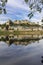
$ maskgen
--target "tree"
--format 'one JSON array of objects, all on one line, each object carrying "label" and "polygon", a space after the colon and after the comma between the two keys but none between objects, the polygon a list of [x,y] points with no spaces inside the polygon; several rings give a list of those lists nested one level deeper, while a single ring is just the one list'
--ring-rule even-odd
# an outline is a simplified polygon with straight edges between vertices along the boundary
[{"label": "tree", "polygon": [[31,19],[33,16],[35,11],[36,13],[38,11],[40,14],[43,8],[43,0],[25,0],[26,4],[28,5],[30,9],[30,14],[29,12],[28,17]]},{"label": "tree", "polygon": [[40,21],[43,22],[43,19]]},{"label": "tree", "polygon": [[43,27],[43,19],[41,20],[42,24],[42,29]]},{"label": "tree", "polygon": [[43,25],[43,19],[41,21],[42,23],[42,27]]},{"label": "tree", "polygon": [[5,14],[6,14],[6,10],[5,5],[6,7],[7,0],[0,0],[0,13],[1,15],[3,11],[4,13]]},{"label": "tree", "polygon": [[9,28],[9,25],[6,25],[6,30],[10,29]]}]

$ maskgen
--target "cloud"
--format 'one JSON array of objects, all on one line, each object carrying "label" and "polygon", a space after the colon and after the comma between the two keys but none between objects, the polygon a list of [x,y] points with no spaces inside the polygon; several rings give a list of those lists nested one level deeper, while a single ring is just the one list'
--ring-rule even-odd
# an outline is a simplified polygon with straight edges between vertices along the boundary
[{"label": "cloud", "polygon": [[24,4],[24,0],[8,0],[6,7],[7,12],[6,16],[5,14],[1,14],[0,17],[0,21],[5,21],[9,19],[13,20],[17,19],[17,20],[21,19],[20,20],[27,18],[27,16],[29,9],[25,3]]},{"label": "cloud", "polygon": [[8,1],[7,5],[13,7],[14,8],[18,7],[16,8],[20,8],[24,10],[25,8],[25,10],[29,10],[29,8],[24,2],[24,0],[15,0],[17,1],[14,0],[10,1],[12,0],[8,0]]},{"label": "cloud", "polygon": [[[24,0],[8,0],[6,7],[7,12],[6,16],[5,14],[1,14],[0,17],[0,23],[2,20],[2,24],[4,20],[5,21],[9,19],[14,20],[25,20],[25,19],[29,20],[29,18],[27,16],[29,12],[30,11],[28,6],[25,4]],[[34,15],[30,21],[34,21],[32,22],[36,21],[34,22],[41,20],[43,16],[43,9],[41,13],[35,12]]]}]

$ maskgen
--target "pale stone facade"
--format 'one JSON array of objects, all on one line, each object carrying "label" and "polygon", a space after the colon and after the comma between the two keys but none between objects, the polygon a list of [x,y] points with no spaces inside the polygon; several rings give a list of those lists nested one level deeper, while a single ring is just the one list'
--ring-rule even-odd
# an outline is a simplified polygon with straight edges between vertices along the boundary
[{"label": "pale stone facade", "polygon": [[[40,27],[38,23],[37,24],[34,22],[30,22],[27,20],[16,20],[12,23],[14,24],[14,26],[12,25],[11,27],[10,25],[10,21],[9,19],[6,23],[6,25],[9,25],[9,26],[8,30],[12,32],[13,31],[18,31],[16,30],[21,31],[30,31],[34,30],[32,31],[42,30],[41,24]],[[20,25],[23,24],[22,26]],[[25,28],[24,26],[25,24]],[[27,27],[27,25],[28,25],[28,26]],[[0,29],[1,29],[1,28],[0,27]]]}]

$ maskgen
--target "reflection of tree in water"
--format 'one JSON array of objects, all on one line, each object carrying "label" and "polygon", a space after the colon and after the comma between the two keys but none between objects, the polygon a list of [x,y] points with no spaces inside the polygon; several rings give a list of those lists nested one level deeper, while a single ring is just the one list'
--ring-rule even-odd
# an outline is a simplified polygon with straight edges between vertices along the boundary
[{"label": "reflection of tree in water", "polygon": [[42,60],[41,59],[41,63],[43,63],[43,56],[41,56]]},{"label": "reflection of tree in water", "polygon": [[21,35],[20,39],[18,35],[16,39],[14,35],[14,37],[12,36],[5,36],[1,37],[0,41],[4,41],[5,42],[10,46],[11,44],[20,45],[25,45],[25,46],[32,43],[33,42],[34,44],[37,40],[38,44],[40,39],[41,39],[38,34],[38,37],[35,38],[32,34],[32,37],[28,38],[30,37],[22,37]]},{"label": "reflection of tree in water", "polygon": [[13,45],[14,40],[12,39],[10,39],[9,42],[9,47],[12,43]]},{"label": "reflection of tree in water", "polygon": [[6,36],[5,39],[8,40],[9,40],[8,36]]}]

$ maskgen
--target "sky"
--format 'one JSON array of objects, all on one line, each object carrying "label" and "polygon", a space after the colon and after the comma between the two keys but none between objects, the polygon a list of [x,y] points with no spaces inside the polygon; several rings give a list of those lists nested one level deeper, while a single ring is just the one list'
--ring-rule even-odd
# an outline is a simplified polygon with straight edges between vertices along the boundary
[{"label": "sky", "polygon": [[[27,4],[23,1],[25,0],[8,0],[7,4],[6,5],[7,14],[2,13],[1,15],[0,13],[0,23],[4,23],[9,19],[14,20],[12,21],[17,20],[29,20],[28,16],[27,16],[30,11],[28,5],[25,5]],[[34,14],[34,15],[31,19],[30,21],[37,22],[41,20],[43,16],[43,9],[41,13],[38,13],[38,12]]]}]

